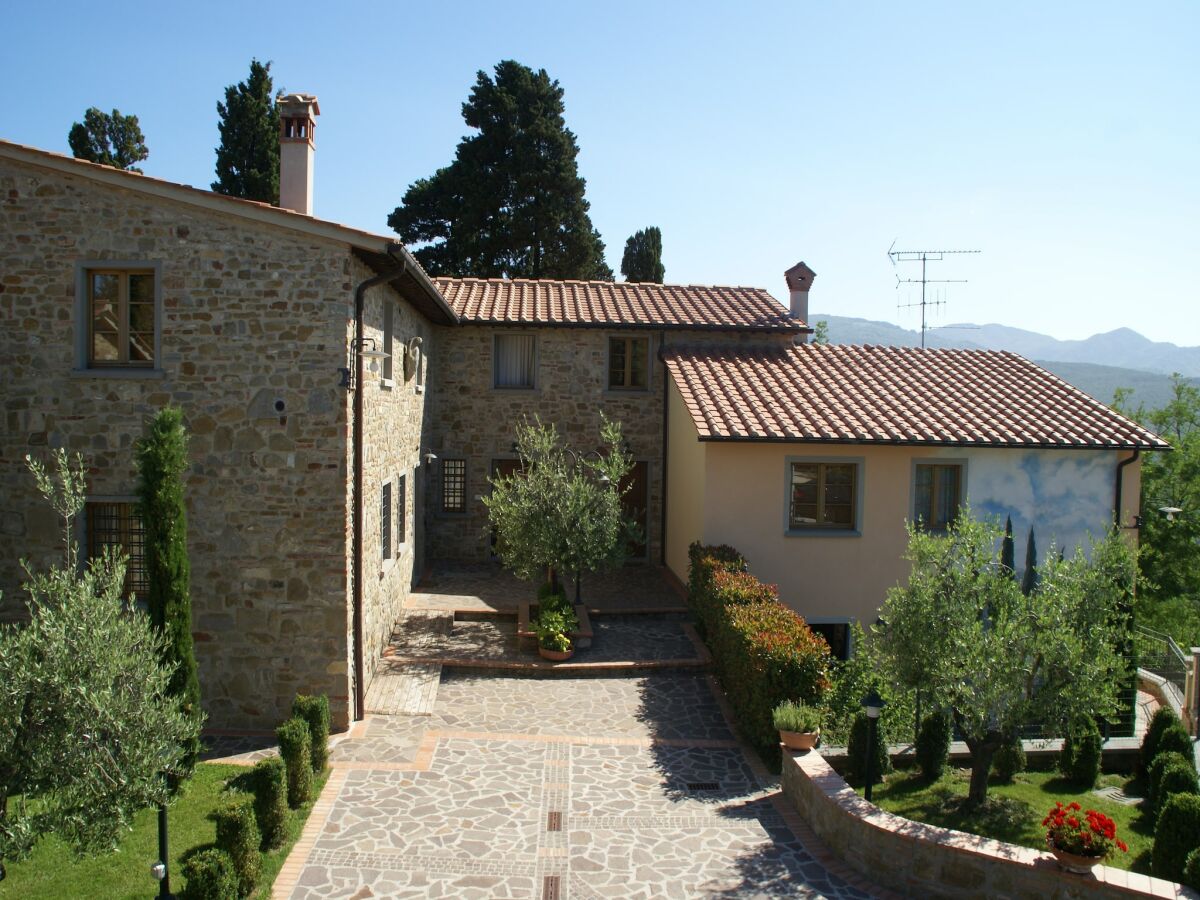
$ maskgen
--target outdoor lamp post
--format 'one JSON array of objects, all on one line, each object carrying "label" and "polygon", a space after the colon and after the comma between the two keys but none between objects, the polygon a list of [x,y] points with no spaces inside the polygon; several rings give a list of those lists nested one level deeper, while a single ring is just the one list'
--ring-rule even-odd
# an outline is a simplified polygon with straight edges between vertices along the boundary
[{"label": "outdoor lamp post", "polygon": [[168,842],[167,807],[164,803],[159,805],[158,814],[158,829],[159,859],[151,868],[151,872],[154,878],[159,881],[159,890],[158,895],[159,900],[175,900],[175,895],[171,894],[170,887],[168,861],[169,856]]},{"label": "outdoor lamp post", "polygon": [[873,686],[868,694],[863,697],[861,704],[865,710],[868,717],[867,759],[865,768],[866,772],[866,780],[865,797],[868,801],[872,801],[872,788],[875,775],[874,768],[874,751],[877,728],[877,722],[886,703]]}]

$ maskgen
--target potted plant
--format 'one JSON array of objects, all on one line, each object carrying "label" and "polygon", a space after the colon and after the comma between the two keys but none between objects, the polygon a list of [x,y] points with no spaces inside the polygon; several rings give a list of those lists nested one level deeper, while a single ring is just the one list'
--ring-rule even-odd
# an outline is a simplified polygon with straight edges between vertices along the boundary
[{"label": "potted plant", "polygon": [[810,750],[814,748],[820,736],[820,714],[817,708],[786,699],[773,709],[773,725],[779,732],[781,741],[787,749],[800,750]]},{"label": "potted plant", "polygon": [[569,659],[574,653],[569,633],[574,625],[565,613],[560,610],[551,608],[541,610],[535,624],[535,629],[537,633],[539,654],[544,658],[551,661],[563,661]]},{"label": "potted plant", "polygon": [[1089,873],[1091,869],[1118,849],[1125,853],[1128,849],[1126,843],[1116,837],[1116,826],[1112,819],[1094,810],[1083,810],[1078,802],[1073,802],[1065,806],[1061,802],[1057,802],[1041,823],[1046,829],[1048,847],[1064,870],[1084,874]]}]

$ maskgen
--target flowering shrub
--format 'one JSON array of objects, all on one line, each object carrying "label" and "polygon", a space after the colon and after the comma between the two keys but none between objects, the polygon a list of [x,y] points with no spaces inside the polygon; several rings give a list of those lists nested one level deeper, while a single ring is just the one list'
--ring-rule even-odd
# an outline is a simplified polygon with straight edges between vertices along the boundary
[{"label": "flowering shrub", "polygon": [[1077,855],[1104,859],[1109,856],[1115,848],[1127,853],[1128,848],[1125,842],[1116,837],[1116,825],[1112,819],[1094,810],[1081,810],[1080,803],[1074,802],[1064,806],[1061,802],[1057,802],[1041,823],[1047,830],[1047,841],[1050,846]]}]

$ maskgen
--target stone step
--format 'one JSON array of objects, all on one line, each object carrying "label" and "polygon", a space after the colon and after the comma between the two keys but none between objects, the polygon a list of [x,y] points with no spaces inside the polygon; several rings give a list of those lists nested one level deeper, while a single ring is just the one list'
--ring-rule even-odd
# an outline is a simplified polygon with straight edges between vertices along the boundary
[{"label": "stone step", "polygon": [[372,714],[426,716],[432,715],[440,682],[442,668],[440,664],[424,662],[398,662],[389,659],[380,665],[368,690],[366,700],[366,711]]}]

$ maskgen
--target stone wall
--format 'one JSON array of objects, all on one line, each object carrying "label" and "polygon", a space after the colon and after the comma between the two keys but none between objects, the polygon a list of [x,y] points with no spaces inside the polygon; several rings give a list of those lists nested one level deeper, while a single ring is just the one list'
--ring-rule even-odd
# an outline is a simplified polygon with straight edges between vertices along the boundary
[{"label": "stone wall", "polygon": [[865,877],[905,896],[924,898],[1061,898],[1200,897],[1181,885],[1107,866],[1096,866],[1091,876],[1062,872],[1052,854],[916,822],[888,813],[856,794],[817,752],[784,752],[781,786],[783,794],[832,852]]},{"label": "stone wall", "polygon": [[[647,561],[657,564],[661,559],[664,368],[656,356],[662,343],[790,342],[790,335],[707,331],[639,331],[597,328],[527,328],[470,323],[453,329],[440,329],[440,354],[430,367],[436,413],[431,441],[439,458],[466,460],[466,513],[442,512],[440,462],[432,473],[430,494],[431,556],[442,560],[483,561],[490,557],[485,510],[477,497],[486,493],[494,460],[514,460],[515,424],[527,417],[554,423],[568,446],[579,451],[598,449],[601,413],[620,423],[635,459],[647,465]],[[496,389],[493,385],[493,347],[496,334],[535,334],[537,341],[537,377],[533,390]],[[641,392],[608,390],[608,337],[646,335],[650,342],[651,363],[648,390]]]},{"label": "stone wall", "polygon": [[[86,455],[92,497],[127,498],[136,490],[132,448],[147,418],[169,401],[182,406],[191,438],[187,493],[196,651],[210,727],[270,730],[286,715],[295,692],[328,693],[336,726],[348,721],[348,392],[337,384],[346,359],[354,284],[365,274],[344,244],[7,160],[0,167],[0,356],[5,362],[0,440],[0,587],[9,616],[21,610],[19,557],[43,566],[58,555],[56,523],[39,499],[22,460],[26,452],[43,457],[56,446]],[[76,370],[76,275],[77,262],[130,259],[160,266],[162,303],[161,359],[150,372]],[[398,428],[371,426],[388,448],[371,455],[380,466],[410,466],[411,433],[422,414],[418,400],[397,390],[392,406],[403,407]],[[378,636],[389,613],[380,602],[371,627]],[[408,569],[402,560],[393,569],[396,586],[406,582]],[[409,312],[396,319],[412,332]]]}]

